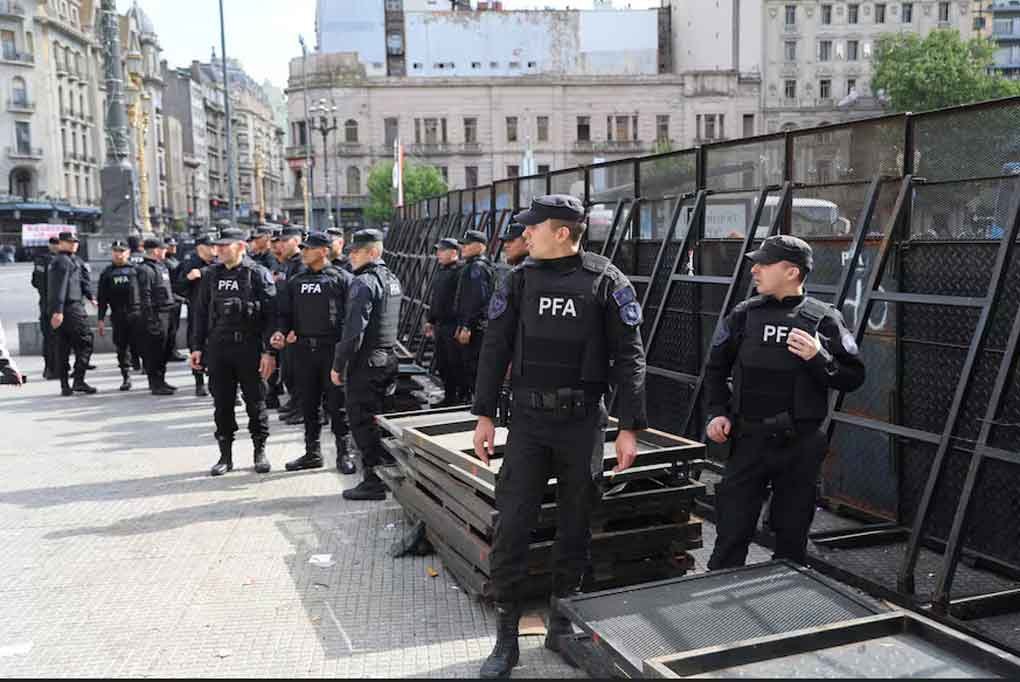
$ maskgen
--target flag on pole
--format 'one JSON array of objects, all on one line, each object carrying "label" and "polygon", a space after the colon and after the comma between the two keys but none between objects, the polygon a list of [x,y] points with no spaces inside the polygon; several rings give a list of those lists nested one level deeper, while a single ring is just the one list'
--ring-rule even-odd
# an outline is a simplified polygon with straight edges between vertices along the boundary
[{"label": "flag on pole", "polygon": [[402,145],[398,137],[394,142],[394,159],[392,175],[392,185],[397,193],[397,201],[396,205],[398,208],[403,207],[404,203],[403,174],[404,154]]}]

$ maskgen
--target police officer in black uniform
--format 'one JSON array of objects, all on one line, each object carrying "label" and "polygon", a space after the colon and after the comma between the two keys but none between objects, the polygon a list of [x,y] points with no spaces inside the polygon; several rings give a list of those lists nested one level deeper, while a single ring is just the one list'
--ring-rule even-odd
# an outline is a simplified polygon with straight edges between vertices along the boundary
[{"label": "police officer in black uniform", "polygon": [[[188,305],[187,327],[186,329],[189,346],[193,335],[196,312],[195,301],[201,286],[201,280],[206,267],[212,264],[215,260],[215,249],[209,235],[199,235],[195,241],[195,250],[184,259],[178,269],[178,275],[174,283],[174,292],[185,299]],[[195,394],[199,397],[208,397],[208,391],[205,386],[205,371],[192,369],[193,376],[195,383]]]},{"label": "police officer in black uniform", "polygon": [[384,450],[374,416],[383,412],[385,398],[394,388],[398,373],[398,363],[395,350],[402,295],[400,282],[383,261],[383,235],[379,230],[367,229],[356,232],[353,237],[350,257],[354,278],[350,286],[342,338],[336,349],[331,375],[333,384],[345,386],[347,410],[354,439],[363,457],[363,480],[357,487],[343,491],[343,498],[351,500],[385,500],[385,486],[373,468],[392,461],[391,456]]},{"label": "police officer in black uniform", "polygon": [[276,261],[271,250],[271,242],[274,232],[272,226],[264,224],[258,226],[253,230],[249,248],[250,246],[249,254],[255,262],[271,271]]},{"label": "police officer in black uniform", "polygon": [[[176,300],[169,314],[169,325],[167,339],[167,361],[172,362],[182,362],[188,359],[178,351],[176,343],[184,301]],[[177,256],[178,243],[176,237],[170,236],[165,239],[166,249],[164,263],[170,275],[171,287],[177,280],[181,263]]]},{"label": "police officer in black uniform", "polygon": [[522,263],[528,256],[528,242],[524,237],[524,226],[517,222],[512,221],[499,237],[499,241],[503,243],[502,253],[500,255],[501,260],[494,267],[496,274],[496,285],[494,289],[499,289],[510,275],[510,271]]},{"label": "police officer in black uniform", "polygon": [[354,275],[333,265],[329,260],[331,240],[327,234],[312,232],[302,246],[302,257],[306,269],[289,280],[284,295],[277,297],[278,319],[277,331],[271,340],[273,347],[279,350],[290,344],[297,375],[297,384],[303,399],[305,442],[305,455],[285,464],[288,471],[321,468],[323,464],[320,440],[321,428],[319,406],[324,403],[331,423],[337,452],[337,469],[346,474],[355,473],[356,467],[347,442],[349,431],[342,388],[333,384],[330,375],[336,345],[341,339],[348,291]]},{"label": "police officer in black uniform", "polygon": [[166,244],[158,239],[153,238],[144,240],[145,257],[138,267],[141,308],[141,342],[145,368],[150,391],[153,395],[166,396],[175,394],[176,388],[166,382],[167,349],[171,315],[178,298],[173,292],[170,274],[164,262]]},{"label": "police officer in black uniform", "polygon": [[424,331],[426,336],[435,339],[436,369],[443,381],[444,389],[444,400],[438,405],[442,407],[461,404],[462,388],[466,382],[463,377],[462,348],[456,338],[458,323],[455,305],[456,292],[460,275],[459,242],[452,238],[444,238],[435,245],[438,266],[433,277],[429,310]]},{"label": "police officer in black uniform", "polygon": [[748,254],[757,295],[737,305],[723,321],[711,347],[705,381],[709,421],[706,434],[716,443],[734,441],[722,481],[716,486],[717,541],[708,566],[710,570],[743,566],[769,485],[773,491],[769,524],[776,535],[775,558],[805,563],[807,536],[815,510],[816,480],[828,446],[820,425],[827,415],[829,390],[853,391],[862,385],[866,376],[854,338],[836,308],[805,295],[803,283],[813,265],[812,248],[800,238],[782,235],[768,238],[757,251]]},{"label": "police officer in black uniform", "polygon": [[144,260],[145,255],[142,246],[142,241],[137,235],[132,235],[127,238],[130,254],[129,259],[132,264],[141,265]]},{"label": "police officer in black uniform", "polygon": [[[645,358],[640,334],[641,310],[633,286],[608,259],[580,250],[584,213],[581,202],[567,194],[536,197],[528,210],[514,217],[526,227],[531,257],[515,269],[488,305],[489,324],[483,348],[472,412],[479,417],[474,437],[475,454],[486,463],[494,453],[496,403],[508,368],[512,366],[513,402],[509,439],[497,482],[495,502],[499,515],[490,559],[499,625],[496,647],[480,669],[482,678],[507,677],[517,662],[521,590],[528,577],[527,551],[549,477],[557,477],[559,517],[553,587],[555,597],[563,597],[578,591],[590,558],[590,515],[601,479],[605,413],[604,396],[612,383],[618,395],[620,432],[616,441],[617,471],[631,467],[637,453],[636,432],[647,427],[644,392]],[[545,646],[558,651],[560,637],[571,631],[568,620],[551,615]]]},{"label": "police officer in black uniform", "polygon": [[[273,274],[279,294],[284,295],[288,281],[304,269],[299,246],[303,238],[303,231],[296,227],[288,227],[281,230],[277,256],[278,266]],[[290,425],[303,424],[304,414],[296,381],[295,362],[290,358],[294,351],[288,347],[279,353],[280,371],[280,379],[290,395],[288,402],[280,406],[280,419]]]},{"label": "police officer in black uniform", "polygon": [[483,342],[486,323],[486,309],[493,292],[495,276],[492,264],[486,256],[487,238],[483,232],[469,229],[461,240],[463,260],[455,296],[455,305],[458,327],[455,340],[461,345],[462,380],[460,400],[470,401],[478,370],[478,361]]},{"label": "police officer in black uniform", "polygon": [[235,417],[235,399],[240,386],[249,420],[247,426],[253,440],[255,472],[263,474],[272,470],[265,451],[269,431],[263,382],[275,369],[275,356],[269,345],[269,338],[273,331],[274,299],[277,290],[269,272],[246,255],[245,235],[240,229],[225,228],[216,244],[219,261],[203,270],[199,292],[194,302],[195,321],[193,327],[191,365],[193,371],[208,367],[214,402],[214,415],[220,458],[210,471],[212,476],[220,476],[233,469],[233,439],[238,427]]},{"label": "police officer in black uniform", "polygon": [[47,308],[48,304],[47,295],[47,273],[49,265],[59,252],[59,241],[57,237],[50,237],[47,250],[35,258],[31,282],[38,293],[40,331],[42,338],[42,353],[44,360],[44,379],[57,379],[57,373],[54,369],[53,356],[54,346],[52,329]]},{"label": "police officer in black uniform", "polygon": [[105,337],[107,311],[110,311],[113,324],[113,337],[118,363],[122,376],[121,391],[129,391],[132,386],[130,378],[131,364],[130,351],[137,352],[140,329],[141,309],[141,298],[138,267],[131,264],[129,249],[125,242],[115,240],[111,247],[112,262],[101,274],[98,287],[98,334]]},{"label": "police officer in black uniform", "polygon": [[330,255],[331,261],[334,266],[350,272],[352,269],[348,258],[344,253],[345,240],[343,230],[339,228],[330,228],[325,232],[331,238]]},{"label": "police officer in black uniform", "polygon": [[[88,368],[92,352],[94,339],[90,329],[84,304],[87,292],[83,290],[83,278],[80,261],[73,256],[78,240],[74,233],[64,232],[59,234],[59,253],[50,264],[47,270],[47,307],[51,328],[55,330],[54,338],[56,347],[54,352],[55,368],[61,383],[61,394],[68,397],[76,393],[95,394],[97,390],[85,382],[85,373]],[[72,385],[69,381],[69,357],[72,350],[76,353]]]}]

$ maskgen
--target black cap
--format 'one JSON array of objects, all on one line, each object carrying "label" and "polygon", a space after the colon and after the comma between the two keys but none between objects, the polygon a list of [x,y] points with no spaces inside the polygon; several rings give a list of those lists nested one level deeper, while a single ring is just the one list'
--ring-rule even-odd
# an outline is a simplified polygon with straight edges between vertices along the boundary
[{"label": "black cap", "polygon": [[118,240],[114,240],[111,245],[111,251],[128,251],[129,247],[124,241]]},{"label": "black cap", "polygon": [[228,245],[237,242],[246,242],[247,238],[246,233],[242,230],[235,228],[226,228],[221,231],[220,238],[213,242],[216,245]]},{"label": "black cap", "polygon": [[813,268],[813,254],[812,247],[802,239],[787,235],[777,235],[765,239],[758,250],[747,253],[746,257],[756,263],[763,264],[771,264],[783,261],[789,262],[801,268],[806,272],[810,272]]},{"label": "black cap", "polygon": [[212,241],[211,237],[207,234],[199,235],[195,240],[195,245],[197,246],[201,245],[208,246],[212,245]]},{"label": "black cap", "polygon": [[163,241],[157,238],[150,238],[144,240],[143,244],[143,248],[147,250],[157,248],[163,248],[167,245]]},{"label": "black cap", "polygon": [[58,244],[60,240],[59,239],[59,238],[54,236],[49,238],[49,244],[54,245]]},{"label": "black cap", "polygon": [[461,245],[465,245],[473,243],[488,244],[488,239],[484,232],[476,230],[467,230],[460,240]]},{"label": "black cap", "polygon": [[460,244],[456,239],[450,238],[442,238],[435,246],[436,250],[440,250],[459,249]]},{"label": "black cap", "polygon": [[164,242],[166,246],[173,246],[178,244],[177,239],[172,235],[165,238]]},{"label": "black cap", "polygon": [[339,238],[344,236],[344,231],[339,228],[328,228],[325,233],[335,239]]},{"label": "black cap", "polygon": [[585,212],[582,202],[573,196],[567,195],[545,195],[533,199],[529,209],[514,216],[513,220],[524,225],[536,225],[550,219],[559,219],[569,221],[579,221],[584,218]]},{"label": "black cap", "polygon": [[286,227],[282,229],[280,235],[280,239],[303,238],[304,234],[303,230],[299,228],[293,227]]},{"label": "black cap", "polygon": [[254,228],[251,235],[252,239],[259,237],[267,236],[271,236],[276,232],[272,226],[265,224],[258,226]]},{"label": "black cap", "polygon": [[62,242],[66,241],[75,242],[80,242],[75,233],[71,232],[60,232],[58,236],[58,241]]},{"label": "black cap", "polygon": [[332,243],[332,238],[327,234],[320,232],[312,232],[309,235],[301,245],[301,248],[309,248],[330,247]]},{"label": "black cap", "polygon": [[525,226],[518,222],[511,222],[500,236],[500,241],[511,241],[524,235]]},{"label": "black cap", "polygon": [[364,229],[355,232],[352,238],[352,248],[360,248],[372,243],[383,241],[384,237],[381,231],[374,229]]}]

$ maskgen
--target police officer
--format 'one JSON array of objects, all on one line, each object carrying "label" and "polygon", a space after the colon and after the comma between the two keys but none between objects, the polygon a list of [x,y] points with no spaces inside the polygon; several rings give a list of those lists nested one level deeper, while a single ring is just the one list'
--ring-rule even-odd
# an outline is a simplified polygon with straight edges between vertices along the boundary
[{"label": "police officer", "polygon": [[836,308],[804,295],[804,281],[814,265],[811,247],[801,239],[784,235],[767,238],[759,249],[746,256],[753,262],[751,273],[758,294],[736,306],[723,321],[711,346],[705,381],[709,420],[706,432],[715,443],[734,442],[722,481],[716,486],[717,541],[708,566],[710,570],[743,566],[769,484],[773,490],[769,521],[776,538],[774,558],[805,563],[807,536],[814,514],[817,475],[827,450],[826,435],[819,429],[828,412],[828,390],[853,391],[863,384],[866,375],[854,338]]},{"label": "police officer", "polygon": [[127,238],[130,254],[129,261],[135,265],[141,265],[144,260],[145,255],[142,246],[142,241],[137,235],[132,235]]},{"label": "police officer", "polygon": [[[175,301],[169,315],[169,323],[167,343],[167,361],[172,362],[182,362],[188,359],[178,351],[176,343],[183,305],[183,301]],[[166,249],[164,263],[169,273],[171,285],[177,281],[180,265],[180,261],[177,256],[178,244],[177,240],[174,236],[170,236],[165,239]]]},{"label": "police officer", "polygon": [[[303,237],[303,231],[297,227],[288,227],[281,231],[277,255],[278,267],[273,274],[279,294],[284,295],[288,281],[304,269],[299,247]],[[280,407],[280,419],[291,426],[303,423],[304,415],[298,390],[295,372],[295,362],[290,358],[294,351],[288,347],[279,353],[280,371],[280,378],[291,398]]]},{"label": "police officer", "polygon": [[342,473],[351,474],[357,470],[349,450],[347,440],[349,429],[344,404],[343,389],[333,384],[330,375],[335,348],[341,337],[348,291],[354,275],[333,265],[329,260],[331,240],[327,234],[312,232],[302,246],[302,257],[306,269],[288,281],[284,295],[278,297],[278,330],[271,340],[274,348],[281,350],[288,342],[293,349],[290,357],[294,360],[298,388],[303,399],[305,443],[306,450],[304,455],[286,464],[287,471],[321,468],[323,464],[320,441],[321,427],[318,407],[324,402],[332,425],[337,455],[337,467]]},{"label": "police officer", "polygon": [[379,230],[367,229],[353,234],[350,257],[354,278],[350,286],[342,338],[336,349],[331,375],[334,385],[345,385],[347,410],[354,439],[363,457],[363,480],[357,487],[343,491],[343,498],[351,500],[385,500],[385,486],[373,469],[393,459],[384,449],[373,417],[383,411],[385,397],[394,387],[398,373],[398,363],[395,351],[402,294],[400,282],[383,261],[383,235]]},{"label": "police officer", "polygon": [[157,238],[144,239],[145,258],[138,267],[141,313],[141,345],[150,392],[154,395],[165,396],[174,394],[177,388],[166,383],[167,347],[171,313],[177,300],[173,291],[169,272],[164,262],[166,244]]},{"label": "police officer", "polygon": [[[186,300],[188,307],[187,326],[186,330],[189,346],[193,335],[196,312],[195,307],[195,299],[200,289],[201,281],[205,268],[214,262],[215,258],[214,247],[209,235],[199,235],[195,241],[195,250],[184,259],[178,269],[178,274],[174,284],[174,292]],[[205,386],[205,371],[192,369],[193,376],[195,383],[195,394],[199,397],[208,397],[208,392]]]},{"label": "police officer", "polygon": [[522,263],[528,257],[528,249],[527,242],[524,236],[525,226],[513,220],[499,237],[502,244],[501,255],[501,261],[494,266],[496,282],[494,289],[498,289],[507,278],[514,267]]},{"label": "police officer", "polygon": [[[55,368],[61,383],[61,394],[68,397],[76,393],[95,394],[97,390],[85,382],[85,373],[88,368],[93,348],[93,335],[90,329],[84,304],[86,293],[83,289],[83,278],[80,261],[73,256],[78,240],[74,233],[64,232],[58,236],[59,253],[50,264],[47,270],[47,307],[51,328],[55,330],[54,338],[56,347],[54,352]],[[69,358],[71,350],[75,353],[74,379],[73,386],[69,381]]]},{"label": "police officer", "polygon": [[[584,213],[582,203],[572,196],[552,195],[535,198],[529,210],[515,216],[525,226],[531,257],[515,269],[488,306],[489,325],[483,349],[472,412],[479,417],[474,436],[475,454],[486,463],[494,453],[496,405],[507,368],[512,365],[513,405],[508,442],[496,488],[495,505],[499,513],[491,556],[491,577],[495,592],[498,621],[497,644],[479,672],[483,678],[507,677],[517,662],[521,590],[528,578],[527,550],[549,477],[557,477],[559,515],[553,589],[558,598],[578,591],[589,560],[591,511],[602,472],[604,396],[612,382],[617,388],[620,430],[616,443],[617,471],[629,468],[637,454],[636,431],[647,427],[644,392],[645,360],[640,334],[641,310],[632,284],[608,259],[580,250]],[[563,617],[551,616],[545,646],[558,651],[560,637],[572,630]]]},{"label": "police officer", "polygon": [[344,253],[345,240],[343,230],[339,228],[329,228],[326,232],[331,239],[330,254],[330,259],[335,267],[351,272],[351,267],[349,259]]},{"label": "police officer", "polygon": [[273,268],[275,261],[271,248],[271,240],[275,230],[269,225],[263,224],[256,227],[253,231],[250,243],[250,256],[257,263],[270,270]]},{"label": "police officer", "polygon": [[464,260],[460,272],[454,303],[457,317],[456,341],[461,345],[462,379],[460,398],[465,401],[469,401],[474,388],[478,369],[478,359],[483,344],[486,321],[486,308],[492,295],[495,276],[492,265],[485,254],[487,245],[486,235],[482,231],[468,230],[461,239],[462,253]]},{"label": "police officer", "polygon": [[129,391],[132,386],[130,378],[131,364],[129,351],[139,348],[137,341],[140,332],[141,306],[141,298],[138,269],[129,260],[130,253],[127,244],[121,241],[114,241],[111,247],[111,256],[112,262],[101,274],[98,287],[98,334],[105,337],[107,311],[110,310],[113,323],[113,339],[116,350],[118,363],[122,376],[121,391]]},{"label": "police officer", "polygon": [[275,357],[268,343],[273,327],[273,299],[277,292],[270,273],[246,256],[245,234],[240,230],[226,227],[216,243],[218,262],[207,267],[202,273],[200,290],[194,302],[195,320],[193,326],[191,365],[193,371],[208,367],[214,402],[214,417],[220,457],[209,473],[213,476],[220,476],[233,469],[232,443],[238,427],[235,417],[235,399],[240,386],[249,420],[248,427],[253,443],[255,472],[263,474],[272,470],[264,449],[269,433],[263,381],[275,368]]},{"label": "police officer", "polygon": [[59,241],[57,237],[50,237],[47,250],[35,258],[31,280],[32,286],[38,291],[39,315],[39,322],[42,339],[42,353],[44,360],[44,379],[57,379],[57,373],[54,368],[53,357],[54,346],[53,337],[53,330],[51,326],[47,309],[47,271],[49,265],[59,252]]},{"label": "police officer", "polygon": [[459,244],[455,238],[444,238],[435,245],[438,267],[433,276],[429,310],[424,330],[426,336],[435,339],[436,369],[443,381],[444,389],[444,400],[438,405],[442,407],[461,404],[469,397],[463,394],[462,388],[465,383],[462,359],[463,350],[456,338],[458,327],[458,320],[454,304],[460,275]]}]

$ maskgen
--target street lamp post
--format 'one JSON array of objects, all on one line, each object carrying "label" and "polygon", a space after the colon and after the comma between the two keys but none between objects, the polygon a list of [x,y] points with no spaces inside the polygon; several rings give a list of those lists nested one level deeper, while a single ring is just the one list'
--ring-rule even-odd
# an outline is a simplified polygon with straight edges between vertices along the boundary
[{"label": "street lamp post", "polygon": [[329,159],[328,138],[329,134],[337,130],[338,126],[336,117],[337,107],[329,104],[323,97],[310,111],[311,116],[310,125],[311,129],[320,132],[323,140],[324,184],[326,191],[326,200],[327,218],[325,228],[332,227],[333,223],[332,208],[332,201],[329,183]]}]

